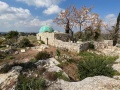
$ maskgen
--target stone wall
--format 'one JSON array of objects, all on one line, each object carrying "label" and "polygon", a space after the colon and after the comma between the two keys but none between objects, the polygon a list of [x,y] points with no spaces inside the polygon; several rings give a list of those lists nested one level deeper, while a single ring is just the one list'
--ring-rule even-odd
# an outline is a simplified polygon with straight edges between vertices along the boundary
[{"label": "stone wall", "polygon": [[[56,39],[55,36],[56,35],[60,35],[62,37],[62,33],[57,33],[53,32],[55,33],[51,33],[45,32],[47,33],[41,33],[37,34],[37,40],[42,40],[46,43],[44,44],[47,44],[47,37],[48,39],[48,44],[56,47],[64,49],[68,49],[70,51],[74,52],[78,52],[79,53],[81,51],[87,50],[89,45],[89,42],[85,42],[75,43],[69,42],[65,42],[61,40]],[[63,34],[64,37],[66,35],[64,34]]]},{"label": "stone wall", "polygon": [[113,40],[103,40],[105,41],[98,42],[94,42],[95,49],[102,49],[107,48],[113,46]]},{"label": "stone wall", "polygon": [[48,43],[49,45],[53,45],[54,47],[54,39],[55,41],[54,36],[55,33],[51,33],[47,32],[45,33],[38,33],[37,36],[37,40],[41,40],[45,42],[46,45],[47,43],[47,37],[48,39]]},{"label": "stone wall", "polygon": [[71,36],[69,34],[61,33],[55,33],[55,38],[62,41],[67,42],[71,39]]}]

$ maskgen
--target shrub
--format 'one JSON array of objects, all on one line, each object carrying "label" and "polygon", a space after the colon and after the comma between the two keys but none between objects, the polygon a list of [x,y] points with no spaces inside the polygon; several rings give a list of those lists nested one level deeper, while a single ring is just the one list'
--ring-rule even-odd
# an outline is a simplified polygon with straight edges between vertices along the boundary
[{"label": "shrub", "polygon": [[82,53],[81,56],[83,56],[83,60],[81,60],[81,61],[78,65],[79,75],[81,80],[87,77],[98,76],[98,75],[102,75],[106,76],[111,77],[116,73],[115,69],[114,71],[111,64],[115,61],[117,57],[113,57],[98,55],[94,53],[86,52],[84,53]]},{"label": "shrub", "polygon": [[42,78],[37,78],[31,77],[33,78],[29,77],[24,76],[26,75],[21,74],[18,79],[18,81],[17,88],[15,89],[20,90],[45,90],[46,86],[45,80]]},{"label": "shrub", "polygon": [[40,44],[45,44],[45,42],[41,40],[40,39]]},{"label": "shrub", "polygon": [[58,72],[55,72],[55,76],[56,74],[57,78],[62,79],[66,81],[70,81],[69,78],[68,78],[64,75],[62,71]]},{"label": "shrub", "polygon": [[89,49],[95,49],[95,47],[93,43],[89,43]]},{"label": "shrub", "polygon": [[42,60],[45,59],[43,60],[50,58],[52,56],[46,51],[42,51],[38,53],[35,57],[36,60]]},{"label": "shrub", "polygon": [[59,59],[61,55],[61,53],[59,49],[57,49],[56,52],[56,54],[58,58]]},{"label": "shrub", "polygon": [[25,38],[23,38],[19,43],[20,48],[22,48],[30,46],[30,42],[29,39]]},{"label": "shrub", "polygon": [[84,32],[79,31],[75,33],[74,36],[74,37],[76,40],[77,41],[82,37],[82,33]]}]

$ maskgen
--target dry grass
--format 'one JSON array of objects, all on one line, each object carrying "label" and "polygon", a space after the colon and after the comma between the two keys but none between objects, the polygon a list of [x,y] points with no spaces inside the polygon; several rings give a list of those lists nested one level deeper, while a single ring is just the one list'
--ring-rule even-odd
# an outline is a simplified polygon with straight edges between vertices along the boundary
[{"label": "dry grass", "polygon": [[78,69],[75,63],[70,63],[72,64],[65,65],[63,68],[63,70],[67,73],[71,80],[72,79],[74,81],[78,81],[79,80],[78,73]]}]

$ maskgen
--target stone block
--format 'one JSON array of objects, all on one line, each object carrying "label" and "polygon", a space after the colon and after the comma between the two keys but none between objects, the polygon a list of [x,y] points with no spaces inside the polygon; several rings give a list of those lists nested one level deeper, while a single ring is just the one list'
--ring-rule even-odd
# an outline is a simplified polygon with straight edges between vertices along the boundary
[{"label": "stone block", "polygon": [[21,49],[22,54],[23,53],[27,51],[25,49]]}]

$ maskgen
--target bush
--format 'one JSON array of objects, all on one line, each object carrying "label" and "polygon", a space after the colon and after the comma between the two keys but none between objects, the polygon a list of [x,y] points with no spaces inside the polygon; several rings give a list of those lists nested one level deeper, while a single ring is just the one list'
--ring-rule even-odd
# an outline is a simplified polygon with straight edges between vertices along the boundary
[{"label": "bush", "polygon": [[26,75],[21,74],[18,79],[18,81],[17,88],[15,89],[20,90],[45,90],[46,86],[45,80],[42,78],[37,78],[31,77],[33,78],[29,77],[24,76]]},{"label": "bush", "polygon": [[58,58],[59,59],[61,55],[61,53],[59,49],[56,50],[56,55]]},{"label": "bush", "polygon": [[95,49],[95,47],[93,43],[89,43],[89,49]]},{"label": "bush", "polygon": [[79,31],[75,33],[74,36],[74,37],[76,40],[77,42],[80,38],[81,40],[82,34],[84,32]]},{"label": "bush", "polygon": [[29,39],[25,38],[23,38],[19,43],[20,48],[24,48],[30,46],[30,42]]},{"label": "bush", "polygon": [[8,65],[10,64],[6,64],[3,68],[0,69],[0,73],[6,73],[12,69],[12,67],[16,66],[20,66],[24,69],[22,69],[23,71],[32,70],[36,69],[37,67],[34,63],[30,62],[26,62],[28,63],[15,63]]},{"label": "bush", "polygon": [[112,77],[116,72],[114,69],[113,71],[112,64],[116,59],[118,57],[110,57],[106,56],[98,55],[94,53],[84,52],[86,53],[82,53],[81,56],[83,56],[83,60],[78,64],[79,75],[81,80],[87,77],[98,76],[98,75],[102,75],[110,77]]},{"label": "bush", "polygon": [[40,44],[45,44],[45,42],[41,40],[40,39]]},{"label": "bush", "polygon": [[44,60],[50,58],[52,56],[46,51],[42,51],[38,53],[35,57],[36,60]]}]

